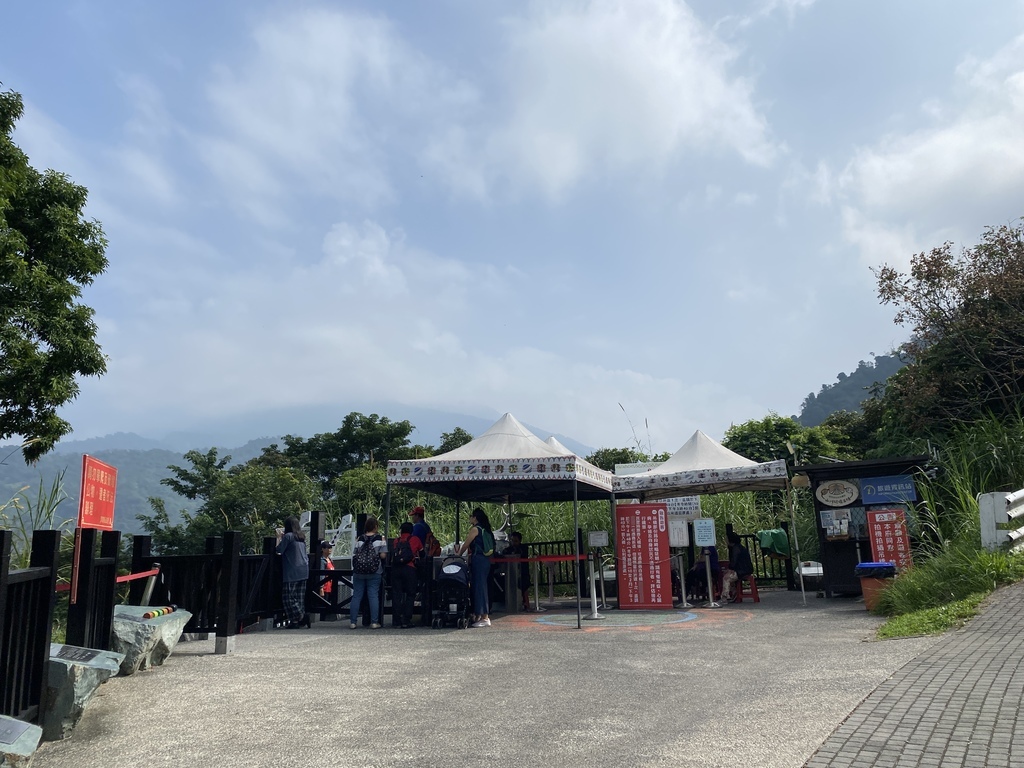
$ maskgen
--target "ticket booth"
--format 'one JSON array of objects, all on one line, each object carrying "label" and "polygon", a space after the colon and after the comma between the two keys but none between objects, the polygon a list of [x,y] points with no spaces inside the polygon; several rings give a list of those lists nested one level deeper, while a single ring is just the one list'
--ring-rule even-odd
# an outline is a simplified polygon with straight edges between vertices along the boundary
[{"label": "ticket booth", "polygon": [[916,456],[799,466],[795,467],[794,485],[800,486],[798,478],[803,477],[813,496],[822,567],[822,589],[826,597],[862,594],[861,582],[855,571],[857,564],[874,560],[872,547],[873,535],[877,546],[888,546],[893,559],[909,555],[909,546],[892,536],[890,523],[884,530],[877,520],[905,520],[906,532],[911,540],[916,534],[908,513],[910,505],[919,500],[915,479],[926,466],[929,456]]}]

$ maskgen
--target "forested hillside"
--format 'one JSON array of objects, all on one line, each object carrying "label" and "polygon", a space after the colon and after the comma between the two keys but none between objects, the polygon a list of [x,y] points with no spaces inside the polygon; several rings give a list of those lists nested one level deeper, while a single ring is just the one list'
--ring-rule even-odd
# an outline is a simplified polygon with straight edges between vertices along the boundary
[{"label": "forested hillside", "polygon": [[[171,476],[167,466],[185,464],[181,453],[158,449],[144,450],[90,450],[89,455],[117,468],[118,476],[115,509],[115,527],[125,533],[136,533],[142,530],[136,515],[151,513],[148,497],[156,497],[164,500],[172,522],[178,522],[181,510],[194,511],[198,504],[180,496],[159,481]],[[35,466],[26,466],[19,452],[11,454],[13,447],[7,446],[0,456],[0,505],[27,487],[26,494],[35,499],[42,481],[44,492],[48,492],[55,478],[64,470],[63,487],[67,497],[58,507],[57,519],[74,519],[77,515],[81,481],[82,453],[50,453],[40,458]],[[270,439],[255,440],[237,449],[222,450],[222,455],[231,455],[234,462],[244,462],[258,455],[263,447],[272,443]],[[4,513],[11,514],[13,509],[9,508]]]},{"label": "forested hillside", "polygon": [[836,384],[824,384],[818,394],[810,393],[803,402],[801,412],[797,419],[802,426],[809,427],[820,425],[830,414],[838,411],[861,412],[861,403],[870,397],[872,387],[877,383],[882,383],[907,364],[894,356],[877,356],[870,362],[860,361],[856,370],[850,374],[838,373]]}]

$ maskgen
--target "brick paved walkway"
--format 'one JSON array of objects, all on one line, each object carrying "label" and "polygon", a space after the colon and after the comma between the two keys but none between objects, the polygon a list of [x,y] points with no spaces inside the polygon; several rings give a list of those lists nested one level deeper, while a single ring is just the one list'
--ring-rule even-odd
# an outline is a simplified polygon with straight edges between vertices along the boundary
[{"label": "brick paved walkway", "polygon": [[980,615],[966,627],[948,635],[908,663],[873,691],[845,720],[806,763],[804,768],[899,768],[915,766],[931,768],[1024,768],[1024,720],[1018,712],[1024,696],[1024,582],[999,590],[985,604]]}]

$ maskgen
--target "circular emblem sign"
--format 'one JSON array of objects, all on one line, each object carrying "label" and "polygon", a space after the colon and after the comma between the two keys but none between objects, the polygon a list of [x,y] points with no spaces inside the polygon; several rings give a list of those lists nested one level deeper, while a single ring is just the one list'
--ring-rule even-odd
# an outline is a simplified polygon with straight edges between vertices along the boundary
[{"label": "circular emblem sign", "polygon": [[834,507],[840,507],[848,505],[857,499],[859,495],[859,488],[852,483],[842,480],[832,480],[819,485],[815,494],[818,500],[823,504]]}]

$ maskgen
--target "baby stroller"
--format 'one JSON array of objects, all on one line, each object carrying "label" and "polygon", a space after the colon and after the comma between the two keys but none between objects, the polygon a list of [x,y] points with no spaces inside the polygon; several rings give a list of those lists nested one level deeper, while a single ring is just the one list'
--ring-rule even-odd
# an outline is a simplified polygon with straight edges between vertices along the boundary
[{"label": "baby stroller", "polygon": [[451,557],[443,559],[434,583],[433,604],[435,608],[432,627],[436,629],[444,627],[453,626],[463,629],[468,627],[470,623],[471,596],[469,586],[469,571],[467,562],[461,557]]}]

